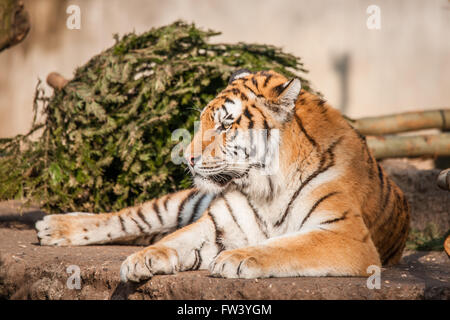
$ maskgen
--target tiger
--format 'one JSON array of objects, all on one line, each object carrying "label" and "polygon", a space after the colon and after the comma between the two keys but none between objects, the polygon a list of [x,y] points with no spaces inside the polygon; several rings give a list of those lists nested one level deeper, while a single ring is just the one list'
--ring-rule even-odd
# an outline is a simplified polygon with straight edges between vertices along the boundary
[{"label": "tiger", "polygon": [[[120,266],[120,281],[139,282],[160,274],[172,274],[183,271],[207,269],[212,277],[253,279],[272,277],[325,276],[369,276],[371,266],[389,266],[399,262],[407,240],[410,218],[410,208],[404,195],[379,164],[368,147],[364,136],[354,129],[339,111],[331,107],[321,96],[303,89],[298,78],[288,78],[272,70],[252,71],[242,69],[233,73],[227,86],[201,110],[199,130],[181,154],[193,178],[193,187],[111,213],[76,213],[47,215],[35,225],[40,245],[75,246],[116,243],[138,244],[147,246],[127,257]],[[245,134],[257,130],[266,132],[263,151],[269,160],[251,160],[250,156],[259,140],[253,135]]]}]

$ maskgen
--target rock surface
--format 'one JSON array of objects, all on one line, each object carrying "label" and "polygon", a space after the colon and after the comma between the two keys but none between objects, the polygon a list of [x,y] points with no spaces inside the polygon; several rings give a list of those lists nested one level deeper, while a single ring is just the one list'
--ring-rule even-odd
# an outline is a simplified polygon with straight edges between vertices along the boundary
[{"label": "rock surface", "polygon": [[[233,279],[223,279],[210,277],[207,271],[183,272],[176,275],[156,276],[147,282],[139,284],[123,284],[119,282],[119,271],[122,261],[130,254],[141,248],[134,246],[44,247],[38,245],[36,234],[31,226],[45,214],[36,207],[30,208],[21,213],[18,212],[19,202],[10,201],[0,203],[0,299],[260,299],[450,299],[450,258],[445,252],[405,252],[401,265],[381,270],[380,289],[368,289],[366,278],[334,277],[312,278],[278,278],[253,280]],[[435,223],[443,233],[450,229],[450,193],[436,187],[436,180],[439,170],[414,170],[408,167],[404,168],[384,166],[388,172],[404,191],[412,207],[411,227],[421,230],[430,222]],[[81,281],[77,290],[75,280],[78,269]]]},{"label": "rock surface", "polygon": [[[183,272],[173,275],[159,275],[142,284],[123,284],[119,282],[119,267],[126,256],[140,249],[140,247],[128,246],[49,247],[38,246],[35,230],[20,230],[13,228],[0,228],[0,299],[446,299],[450,299],[450,260],[444,252],[406,252],[401,265],[381,270],[380,289],[367,289],[367,278],[333,277],[278,278],[251,280],[211,278],[207,271]],[[76,275],[78,269],[80,276],[80,288],[76,289]]]}]

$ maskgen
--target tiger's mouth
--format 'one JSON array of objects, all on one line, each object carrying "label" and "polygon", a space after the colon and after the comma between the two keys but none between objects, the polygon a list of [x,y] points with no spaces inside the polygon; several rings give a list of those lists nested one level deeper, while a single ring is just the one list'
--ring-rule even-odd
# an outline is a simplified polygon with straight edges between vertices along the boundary
[{"label": "tiger's mouth", "polygon": [[196,186],[200,188],[206,192],[211,192],[215,193],[220,192],[229,186],[231,182],[244,177],[242,174],[235,173],[231,172],[218,172],[220,173],[208,174],[209,175],[195,174],[194,177],[194,182]]},{"label": "tiger's mouth", "polygon": [[232,175],[224,173],[220,173],[218,174],[210,175],[206,177],[208,179],[218,185],[223,187],[224,186],[228,184],[228,183],[236,177]]}]

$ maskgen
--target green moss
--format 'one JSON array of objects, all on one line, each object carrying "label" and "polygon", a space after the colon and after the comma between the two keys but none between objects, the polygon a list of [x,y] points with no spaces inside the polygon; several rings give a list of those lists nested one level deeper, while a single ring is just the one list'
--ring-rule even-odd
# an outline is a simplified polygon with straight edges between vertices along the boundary
[{"label": "green moss", "polygon": [[434,224],[428,224],[423,230],[411,229],[406,245],[406,248],[410,250],[429,251],[440,251],[444,250],[443,244],[445,240],[450,234],[450,230],[443,235],[442,236],[442,232],[439,232],[439,228]]},{"label": "green moss", "polygon": [[246,68],[254,71],[273,69],[289,77],[296,76],[301,78],[303,89],[310,90],[309,82],[301,76],[306,72],[298,58],[272,46],[255,44],[209,44],[208,39],[220,33],[198,29],[194,25],[178,21],[170,25],[154,29],[140,35],[128,34],[121,38],[115,35],[116,45],[94,57],[83,66],[76,70],[74,77],[62,91],[56,91],[52,97],[45,97],[39,85],[36,91],[34,110],[43,109],[45,123],[34,124],[30,134],[40,129],[41,135],[35,143],[29,139],[29,135],[0,140],[0,199],[19,198],[38,202],[50,212],[81,211],[100,212],[116,210],[190,186],[190,178],[184,167],[171,162],[171,150],[177,142],[171,141],[171,133],[178,128],[187,128],[192,134],[194,122],[198,116],[196,109],[201,109],[221,90],[226,86],[229,76],[238,68]]}]

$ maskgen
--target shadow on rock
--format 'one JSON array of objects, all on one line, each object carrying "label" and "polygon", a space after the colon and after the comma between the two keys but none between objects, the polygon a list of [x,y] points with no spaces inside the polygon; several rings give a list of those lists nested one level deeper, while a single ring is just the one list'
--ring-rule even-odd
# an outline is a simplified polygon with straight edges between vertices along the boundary
[{"label": "shadow on rock", "polygon": [[130,295],[136,292],[136,290],[144,283],[136,283],[128,282],[126,283],[120,282],[116,288],[115,289],[110,298],[110,300],[127,300],[129,296]]}]

